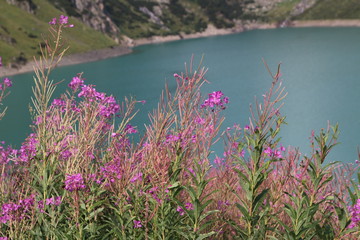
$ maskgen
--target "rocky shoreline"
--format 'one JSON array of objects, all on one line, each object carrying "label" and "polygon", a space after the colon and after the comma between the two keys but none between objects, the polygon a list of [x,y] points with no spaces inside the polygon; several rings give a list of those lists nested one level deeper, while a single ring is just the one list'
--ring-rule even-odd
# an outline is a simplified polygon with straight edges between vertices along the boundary
[{"label": "rocky shoreline", "polygon": [[[137,39],[134,40],[130,39],[126,39],[124,46],[119,46],[87,52],[69,55],[64,57],[58,66],[63,66],[72,65],[100,60],[115,57],[132,53],[132,47],[148,44],[153,44],[180,40],[206,37],[239,33],[244,31],[258,29],[271,29],[279,27],[278,25],[274,24],[260,23],[255,22],[242,25],[242,24],[230,29],[218,29],[211,25],[203,32],[191,34],[182,34],[166,36],[154,36],[149,38]],[[360,27],[360,20],[311,20],[307,21],[295,21],[287,23],[285,27]],[[19,74],[33,71],[34,62],[32,61],[19,68],[14,68],[2,67],[0,70],[0,77],[16,75]]]}]

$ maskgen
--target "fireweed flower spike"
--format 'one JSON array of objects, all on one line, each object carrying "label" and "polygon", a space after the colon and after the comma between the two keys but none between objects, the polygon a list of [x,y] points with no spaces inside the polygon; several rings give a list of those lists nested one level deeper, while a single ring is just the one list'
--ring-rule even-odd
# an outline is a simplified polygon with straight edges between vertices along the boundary
[{"label": "fireweed flower spike", "polygon": [[51,25],[55,25],[57,23],[57,19],[55,18],[54,18],[48,23]]},{"label": "fireweed flower spike", "polygon": [[353,228],[360,224],[360,199],[357,199],[357,200],[356,204],[350,207],[349,206],[349,210],[351,218],[351,222],[348,228]]},{"label": "fireweed flower spike", "polygon": [[66,176],[65,185],[65,189],[71,192],[74,191],[83,189],[86,187],[84,183],[83,177],[82,177],[81,173],[79,173],[77,174],[68,175]]},{"label": "fireweed flower spike", "polygon": [[68,17],[63,15],[60,15],[59,19],[59,23],[62,24],[67,24],[68,22]]},{"label": "fireweed flower spike", "polygon": [[82,79],[80,73],[79,75],[75,77],[74,76],[72,80],[68,85],[74,92],[78,90],[78,88],[84,86],[84,79]]},{"label": "fireweed flower spike", "polygon": [[72,24],[68,24],[68,16],[60,15],[59,19],[57,22],[57,18],[52,18],[52,20],[48,23],[51,25],[57,25],[55,24],[63,25],[65,27],[72,28],[75,26]]},{"label": "fireweed flower spike", "polygon": [[208,100],[207,98],[201,106],[201,108],[210,107],[210,108],[214,108],[217,106],[221,108],[221,109],[225,109],[227,107],[223,106],[229,102],[229,98],[224,96],[224,94],[220,91],[215,91],[215,92],[208,94]]},{"label": "fireweed flower spike", "polygon": [[12,86],[12,82],[9,78],[5,77],[7,78],[4,78],[3,82],[6,87],[11,87]]}]

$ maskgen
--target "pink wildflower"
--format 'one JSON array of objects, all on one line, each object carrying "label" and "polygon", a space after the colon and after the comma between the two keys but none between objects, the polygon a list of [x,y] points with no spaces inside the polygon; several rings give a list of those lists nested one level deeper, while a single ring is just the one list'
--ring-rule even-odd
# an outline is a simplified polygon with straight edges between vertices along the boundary
[{"label": "pink wildflower", "polygon": [[134,226],[134,228],[141,228],[142,226],[141,221],[133,220]]},{"label": "pink wildflower", "polygon": [[140,172],[136,174],[135,175],[130,181],[131,183],[132,181],[132,183],[142,179],[143,174]]},{"label": "pink wildflower", "polygon": [[280,148],[276,149],[274,149],[274,150],[269,147],[267,147],[264,151],[264,153],[268,155],[269,157],[279,159],[283,158],[282,153],[283,151],[284,153],[285,149],[282,145]]},{"label": "pink wildflower", "polygon": [[360,199],[357,199],[357,203],[350,207],[349,206],[349,210],[351,218],[351,222],[348,228],[353,228],[359,225],[360,223]]},{"label": "pink wildflower", "polygon": [[100,115],[106,118],[110,118],[118,112],[119,112],[120,108],[120,107],[116,102],[115,98],[113,96],[105,97],[101,94],[99,93],[95,95],[97,96],[97,97],[103,100],[102,103],[99,108],[100,110]]},{"label": "pink wildflower", "polygon": [[185,203],[185,208],[188,210],[193,210],[194,208],[193,209],[193,204],[191,203]]},{"label": "pink wildflower", "polygon": [[198,117],[193,121],[196,123],[201,125],[205,124],[205,120],[203,118],[199,117]]},{"label": "pink wildflower", "polygon": [[218,91],[208,94],[208,100],[207,98],[201,106],[201,108],[209,107],[213,108],[217,106],[218,106],[222,109],[224,109],[227,107],[223,106],[229,102],[229,100],[227,97],[223,97],[224,94],[220,91]]},{"label": "pink wildflower", "polygon": [[56,18],[52,18],[52,20],[48,23],[51,25],[55,25],[57,23],[57,19]]},{"label": "pink wildflower", "polygon": [[67,24],[68,22],[68,17],[63,15],[60,15],[59,19],[59,23],[62,24]]},{"label": "pink wildflower", "polygon": [[185,213],[185,212],[179,205],[176,210],[178,213],[179,211],[179,213],[182,217]]},{"label": "pink wildflower", "polygon": [[135,129],[131,124],[127,124],[125,128],[125,132],[129,134],[132,134],[137,133],[136,127]]},{"label": "pink wildflower", "polygon": [[74,91],[76,91],[78,88],[83,86],[84,84],[84,80],[79,76],[75,76],[77,77],[73,77],[72,81],[67,85]]},{"label": "pink wildflower", "polygon": [[97,93],[96,89],[91,86],[93,85],[83,85],[81,90],[79,94],[78,93],[78,97],[83,97],[88,98],[91,102],[96,97]]},{"label": "pink wildflower", "polygon": [[52,103],[53,106],[60,106],[61,107],[66,106],[66,105],[65,101],[59,98],[58,99],[54,99]]},{"label": "pink wildflower", "polygon": [[268,147],[264,150],[264,154],[265,153],[269,155],[273,154],[272,153],[272,149],[269,147]]},{"label": "pink wildflower", "polygon": [[172,135],[170,134],[166,136],[166,143],[169,143],[178,141],[181,137],[181,136],[180,134],[176,135]]},{"label": "pink wildflower", "polygon": [[81,173],[77,173],[79,174],[75,174],[69,175],[71,174],[66,175],[65,184],[65,189],[71,192],[74,191],[80,190],[85,188],[86,187],[84,183],[83,177],[82,177]]},{"label": "pink wildflower", "polygon": [[12,81],[8,78],[7,77],[3,79],[3,82],[6,87],[11,87],[12,85]]},{"label": "pink wildflower", "polygon": [[19,164],[21,162],[27,162],[31,159],[36,156],[36,146],[38,142],[38,141],[35,134],[33,133],[29,135],[29,136],[22,145],[20,149],[21,150],[15,150],[13,151],[13,155],[16,155],[17,157],[15,161],[15,164]]},{"label": "pink wildflower", "polygon": [[48,23],[51,25],[56,25],[58,23],[59,25],[63,25],[65,27],[72,28],[75,26],[72,24],[68,24],[68,16],[60,15],[59,19],[57,22],[57,18],[52,18],[52,20]]},{"label": "pink wildflower", "polygon": [[214,163],[218,166],[219,166],[223,165],[224,161],[224,158],[221,158],[217,156],[214,160]]}]

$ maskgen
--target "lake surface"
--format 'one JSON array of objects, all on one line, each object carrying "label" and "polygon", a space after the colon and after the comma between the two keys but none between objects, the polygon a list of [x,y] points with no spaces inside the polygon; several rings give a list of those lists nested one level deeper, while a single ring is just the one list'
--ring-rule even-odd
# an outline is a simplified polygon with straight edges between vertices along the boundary
[{"label": "lake surface", "polygon": [[[299,147],[304,156],[310,151],[309,137],[313,129],[317,132],[322,128],[326,128],[328,120],[332,124],[339,123],[340,130],[339,145],[335,147],[328,161],[354,162],[357,157],[357,148],[360,144],[360,28],[304,28],[290,29],[257,30],[231,35],[179,41],[152,45],[146,45],[135,48],[133,54],[95,62],[59,68],[53,75],[54,80],[66,80],[55,93],[55,97],[59,96],[73,76],[82,71],[87,83],[97,85],[97,90],[115,95],[119,99],[131,95],[148,102],[144,105],[139,104],[140,112],[133,123],[140,127],[147,122],[147,113],[155,107],[166,81],[173,90],[176,85],[172,74],[184,71],[184,64],[194,55],[196,64],[204,54],[203,65],[208,68],[207,78],[211,83],[203,88],[204,93],[220,90],[230,98],[230,104],[224,112],[226,119],[224,127],[239,123],[243,126],[249,121],[249,104],[254,102],[254,96],[261,97],[271,84],[271,79],[262,61],[263,57],[274,73],[278,63],[282,62],[282,78],[288,94],[282,112],[288,124],[283,127],[281,133],[283,145]],[[30,118],[28,107],[31,102],[32,74],[23,74],[12,77],[14,84],[11,90],[11,94],[3,103],[8,106],[7,116],[0,122],[0,140],[18,146],[30,132]],[[223,153],[218,146],[215,150],[219,156]]]}]

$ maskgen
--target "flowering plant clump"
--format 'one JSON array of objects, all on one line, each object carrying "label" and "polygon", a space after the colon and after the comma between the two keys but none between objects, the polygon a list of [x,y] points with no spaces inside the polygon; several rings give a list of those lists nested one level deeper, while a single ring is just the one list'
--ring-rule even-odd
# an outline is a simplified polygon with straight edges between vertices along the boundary
[{"label": "flowering plant clump", "polygon": [[[334,163],[326,164],[327,155],[337,145],[338,129],[337,125],[322,129],[317,136],[313,131],[310,142],[312,150],[309,156],[302,157],[298,149],[281,145],[278,134],[286,118],[279,113],[286,95],[280,77],[280,65],[275,75],[268,69],[273,82],[261,102],[250,108],[250,121],[243,126],[239,124],[221,130],[229,99],[220,91],[211,92],[204,98],[201,93],[201,86],[207,82],[205,78],[206,69],[200,67],[194,71],[192,61],[183,74],[173,74],[178,88],[172,92],[166,87],[155,110],[151,112],[143,134],[132,123],[137,103],[146,103],[127,97],[122,104],[113,96],[99,91],[79,74],[68,80],[68,90],[60,96],[53,96],[56,84],[49,78],[53,68],[60,62],[67,48],[62,41],[61,32],[73,27],[68,17],[62,15],[50,21],[50,35],[41,51],[43,55],[36,61],[32,105],[32,132],[17,150],[0,141],[0,239],[220,239],[357,239],[360,235],[360,174],[357,166]],[[211,160],[212,146],[222,138],[224,142],[223,156]],[[0,104],[12,83],[7,77],[0,82]],[[353,181],[352,177],[357,171],[358,181]],[[134,143],[134,133],[141,139]]]}]

